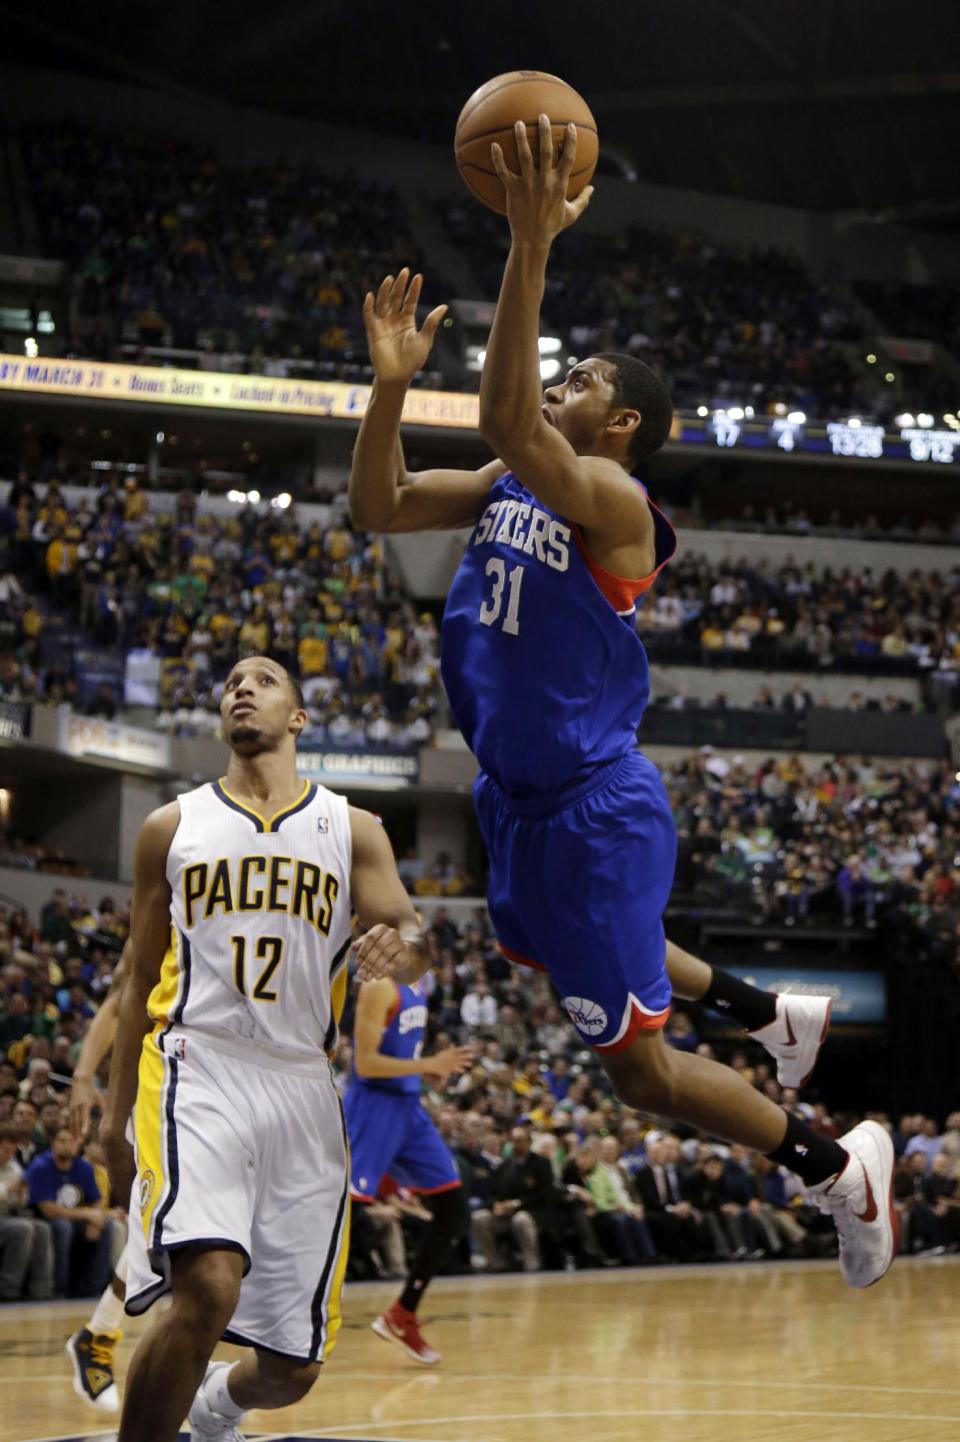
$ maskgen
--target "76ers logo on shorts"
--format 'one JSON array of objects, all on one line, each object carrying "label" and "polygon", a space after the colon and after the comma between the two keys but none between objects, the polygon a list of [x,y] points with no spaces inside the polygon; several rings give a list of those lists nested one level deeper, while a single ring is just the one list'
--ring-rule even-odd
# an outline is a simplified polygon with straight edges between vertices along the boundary
[{"label": "76ers logo on shorts", "polygon": [[608,1025],[608,1017],[605,1011],[596,1003],[587,998],[577,997],[567,997],[563,999],[563,1004],[576,1028],[584,1034],[590,1037],[598,1036]]}]

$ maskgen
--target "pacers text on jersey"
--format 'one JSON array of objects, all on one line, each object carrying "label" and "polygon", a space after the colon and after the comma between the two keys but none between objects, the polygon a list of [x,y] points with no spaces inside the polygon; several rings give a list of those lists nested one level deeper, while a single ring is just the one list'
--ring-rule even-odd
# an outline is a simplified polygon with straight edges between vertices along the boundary
[{"label": "pacers text on jersey", "polygon": [[182,875],[186,928],[217,915],[257,912],[280,913],[303,919],[327,936],[329,932],[340,883],[337,877],[311,862],[286,856],[249,855],[238,859],[221,859],[211,863],[200,862],[187,865]]}]

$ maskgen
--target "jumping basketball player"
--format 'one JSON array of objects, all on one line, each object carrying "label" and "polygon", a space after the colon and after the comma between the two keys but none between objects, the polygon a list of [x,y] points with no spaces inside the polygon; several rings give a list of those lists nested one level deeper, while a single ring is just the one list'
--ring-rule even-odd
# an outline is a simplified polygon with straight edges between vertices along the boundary
[{"label": "jumping basketball player", "polygon": [[[336,1045],[354,911],[367,931],[356,946],[361,963],[388,965],[400,981],[419,977],[429,963],[416,915],[398,876],[389,840],[375,818],[321,787],[297,777],[295,747],[307,717],[298,683],[274,660],[254,656],[237,663],[226,680],[220,715],[231,754],[225,779],[186,793],[146,819],[135,853],[129,976],[124,987],[102,1132],[117,1196],[133,1183],[134,1155],[124,1135],[135,1102],[136,1185],[132,1198],[126,1309],[137,1316],[170,1291],[173,1304],[136,1351],[128,1376],[118,1442],[172,1442],[188,1409],[193,1442],[236,1442],[240,1417],[250,1407],[273,1408],[296,1402],[311,1388],[337,1337],[349,1228],[347,1142],[328,1057]],[[239,1364],[207,1363],[223,1336],[253,1350]]]},{"label": "jumping basketball player", "polygon": [[[672,994],[662,918],[672,882],[676,842],[669,801],[657,769],[636,750],[636,734],[649,693],[648,663],[634,625],[635,608],[675,549],[675,534],[630,472],[667,440],[673,411],[665,385],[648,367],[631,357],[601,353],[574,366],[563,383],[542,393],[539,372],[539,313],[551,243],[589,204],[589,188],[573,203],[565,198],[577,140],[573,126],[556,160],[548,118],[541,117],[537,166],[522,125],[516,127],[520,174],[509,172],[497,145],[492,160],[506,190],[511,245],[482,375],[479,428],[500,458],[478,472],[406,473],[398,433],[406,385],[427,352],[446,307],[435,308],[418,333],[414,314],[421,280],[389,279],[363,306],[377,381],[355,450],[350,501],[357,524],[383,532],[475,525],[445,605],[441,668],[454,716],[481,766],[474,797],[490,861],[489,907],[502,947],[510,957],[547,968],[580,1035],[595,1048],[621,1099],[639,1109],[680,1120],[756,1150],[797,1172],[839,1228],[843,1275],[855,1287],[877,1282],[891,1264],[898,1243],[891,1194],[893,1154],[889,1136],[872,1121],[856,1127],[838,1143],[814,1132],[720,1064],[667,1047],[662,1036]],[[769,1049],[788,1048],[797,1067],[797,1034],[784,1005],[759,1028]],[[714,972],[703,1000],[753,1005],[730,979]],[[815,1019],[809,1018],[808,1055],[816,1056]]]},{"label": "jumping basketball player", "polygon": [[[78,1396],[100,1410],[113,1413],[119,1409],[120,1399],[115,1378],[115,1353],[122,1336],[120,1324],[123,1317],[126,1276],[126,1251],[125,1247],[114,1269],[114,1274],[87,1323],[68,1339],[65,1348],[74,1370],[74,1389]],[[78,1142],[83,1144],[89,1132],[95,1095],[94,1079],[100,1066],[112,1049],[115,1037],[121,991],[127,970],[128,947],[125,947],[113,974],[109,991],[85,1034],[72,1079],[70,1098],[70,1125]]]},{"label": "jumping basketball player", "polygon": [[429,1366],[440,1361],[440,1353],[428,1344],[420,1332],[416,1312],[431,1279],[442,1266],[451,1244],[464,1228],[466,1211],[460,1177],[452,1155],[420,1100],[420,1077],[444,1080],[470,1064],[472,1048],[455,1046],[432,1056],[421,1056],[427,1020],[426,998],[420,982],[401,986],[389,978],[360,984],[355,1023],[352,1076],[344,1105],[351,1155],[351,1194],[355,1204],[372,1204],[384,1175],[424,1197],[433,1218],[422,1233],[401,1297],[371,1325],[382,1339],[396,1342],[418,1363]]}]

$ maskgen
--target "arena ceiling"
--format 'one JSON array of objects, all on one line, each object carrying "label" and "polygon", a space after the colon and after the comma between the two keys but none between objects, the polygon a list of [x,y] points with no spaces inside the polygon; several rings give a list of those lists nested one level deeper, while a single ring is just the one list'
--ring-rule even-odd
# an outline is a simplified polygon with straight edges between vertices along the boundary
[{"label": "arena ceiling", "polygon": [[449,144],[459,107],[476,86],[500,71],[531,66],[560,74],[584,93],[597,115],[608,164],[626,164],[642,179],[815,208],[868,210],[896,220],[954,228],[960,215],[955,177],[960,159],[960,9],[954,0],[591,0],[415,0],[408,6],[384,0],[200,0],[101,0],[87,7],[61,0],[0,0],[5,58],[216,96],[228,101]]}]

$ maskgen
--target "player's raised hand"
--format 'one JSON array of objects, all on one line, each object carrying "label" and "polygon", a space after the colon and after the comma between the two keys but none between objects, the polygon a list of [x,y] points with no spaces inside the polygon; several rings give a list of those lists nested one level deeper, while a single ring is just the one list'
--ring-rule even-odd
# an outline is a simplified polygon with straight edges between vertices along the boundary
[{"label": "player's raised hand", "polygon": [[509,222],[514,239],[538,240],[549,244],[558,233],[575,223],[589,203],[594,189],[589,185],[573,200],[567,199],[567,190],[576,155],[577,131],[573,122],[567,127],[562,148],[556,154],[550,120],[543,114],[539,116],[538,143],[538,161],[534,160],[524,122],[517,121],[515,131],[520,173],[516,174],[507,167],[501,147],[495,143],[491,146],[492,164],[505,189]]},{"label": "player's raised hand", "polygon": [[411,275],[405,266],[395,279],[391,274],[384,279],[376,293],[368,292],[363,302],[363,314],[372,364],[378,381],[408,384],[424,365],[430,353],[437,330],[448,308],[445,303],[435,307],[427,316],[421,328],[417,328],[416,313],[423,282],[422,274]]},{"label": "player's raised hand", "polygon": [[361,981],[372,981],[387,977],[399,980],[415,979],[426,970],[421,934],[406,937],[394,928],[379,922],[366,932],[354,944],[358,962],[357,973]]}]

